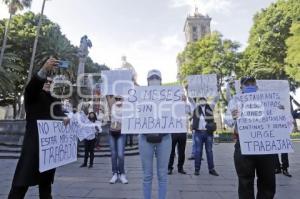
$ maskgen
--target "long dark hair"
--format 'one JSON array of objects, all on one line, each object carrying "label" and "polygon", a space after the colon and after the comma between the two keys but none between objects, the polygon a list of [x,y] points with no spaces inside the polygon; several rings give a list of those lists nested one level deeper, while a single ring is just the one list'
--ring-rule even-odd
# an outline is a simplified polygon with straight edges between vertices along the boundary
[{"label": "long dark hair", "polygon": [[[88,115],[88,119],[93,122],[95,122],[97,120],[97,116],[95,112],[90,112]],[[90,115],[91,114],[95,115],[94,116],[94,118],[91,118]]]}]

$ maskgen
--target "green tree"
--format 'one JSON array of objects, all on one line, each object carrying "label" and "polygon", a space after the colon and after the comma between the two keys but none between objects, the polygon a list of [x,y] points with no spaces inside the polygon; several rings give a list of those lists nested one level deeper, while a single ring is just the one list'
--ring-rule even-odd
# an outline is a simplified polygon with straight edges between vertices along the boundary
[{"label": "green tree", "polygon": [[[271,4],[268,8],[261,11],[254,16],[254,24],[251,29],[247,47],[239,64],[243,74],[252,75],[260,79],[288,79],[292,80],[292,84],[295,84],[296,79],[291,74],[291,68],[286,66],[288,60],[287,55],[290,47],[287,44],[286,40],[292,36],[291,30],[291,26],[299,21],[300,11],[300,5],[298,0],[280,0],[275,3]],[[295,54],[300,53],[299,51],[294,51]],[[298,50],[295,47],[294,50]],[[286,71],[290,69],[290,72]]]},{"label": "green tree", "polygon": [[[37,25],[40,17],[31,12],[28,12],[21,15],[16,15],[12,17],[10,27],[10,33],[8,37],[8,41],[9,45],[7,46],[3,64],[2,73],[0,71],[0,105],[12,104],[16,108],[15,113],[20,112],[17,108],[19,104],[27,79],[30,62],[32,51],[32,45],[35,38]],[[59,25],[54,23],[45,17],[44,17],[39,39],[34,67],[35,72],[40,68],[42,64],[49,56],[53,55],[60,59],[70,61],[70,67],[67,69],[61,69],[56,71],[57,74],[62,74],[66,76],[74,83],[76,82],[76,76],[78,63],[78,59],[77,55],[78,47],[74,46],[61,31]],[[106,67],[100,67],[90,59],[87,65],[87,71],[98,72]],[[0,34],[4,33],[6,20],[0,20]],[[10,82],[10,84],[3,78],[1,78],[4,74]]]},{"label": "green tree", "polygon": [[10,15],[6,25],[4,35],[3,42],[1,50],[0,59],[0,69],[2,66],[3,59],[4,55],[4,52],[6,47],[8,34],[10,26],[10,23],[13,15],[15,15],[17,11],[22,10],[25,8],[27,8],[31,7],[32,0],[3,0],[4,4],[6,4],[9,10],[9,13]]},{"label": "green tree", "polygon": [[295,22],[291,28],[291,32],[292,36],[287,39],[286,42],[288,48],[287,52],[286,63],[286,71],[289,76],[297,82],[300,82],[300,22],[296,23]]},{"label": "green tree", "polygon": [[209,74],[216,73],[220,79],[219,83],[221,86],[224,77],[231,75],[232,71],[237,71],[237,64],[239,60],[239,54],[237,51],[239,47],[239,44],[230,40],[222,39],[222,35],[217,32],[213,32],[212,34],[207,36],[202,39],[198,40],[197,42],[188,44],[182,53],[178,54],[178,60],[180,68],[180,80],[183,82],[188,75],[203,74]]}]

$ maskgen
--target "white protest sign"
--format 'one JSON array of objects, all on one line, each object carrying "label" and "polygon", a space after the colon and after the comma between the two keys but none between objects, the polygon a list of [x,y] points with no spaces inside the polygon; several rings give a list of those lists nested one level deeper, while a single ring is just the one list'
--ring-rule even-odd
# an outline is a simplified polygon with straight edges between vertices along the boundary
[{"label": "white protest sign", "polygon": [[182,87],[176,86],[146,86],[144,87],[136,87],[128,91],[129,97],[124,99],[126,100],[123,102],[122,115],[122,134],[140,134],[163,133],[180,133],[187,132],[186,111],[186,106],[184,101],[182,101],[183,91]]},{"label": "white protest sign", "polygon": [[95,136],[96,130],[97,132],[96,127],[98,128],[98,131],[101,131],[101,122],[99,121],[97,121],[94,123],[89,120],[87,115],[84,114],[84,112],[81,112],[74,114],[71,116],[71,120],[72,122],[76,122],[78,127],[77,132],[77,134],[76,134],[80,142],[87,138]]},{"label": "white protest sign", "polygon": [[77,137],[76,137],[78,126],[77,122],[71,122],[69,125],[65,126],[62,121],[44,120],[38,120],[37,122],[39,134],[39,171],[43,172],[77,161]]},{"label": "white protest sign", "polygon": [[101,94],[104,95],[119,95],[124,96],[129,89],[134,87],[134,84],[132,80],[133,76],[132,72],[129,70],[106,70],[101,72],[101,77],[102,81],[101,86]]},{"label": "white protest sign", "polygon": [[292,117],[283,110],[278,108],[283,102],[278,92],[254,92],[256,93],[242,94],[238,94],[236,98],[238,102],[238,106],[240,111],[240,116],[237,120],[237,125],[241,147],[242,154],[248,155],[249,154],[271,154],[288,153],[293,152],[293,146],[290,137],[293,127],[293,122]]},{"label": "white protest sign", "polygon": [[196,97],[207,97],[205,98],[217,96],[218,94],[217,79],[217,75],[215,74],[211,74],[207,75],[196,75],[188,76],[188,95],[193,98]]},{"label": "white protest sign", "polygon": [[[262,92],[267,91],[277,92],[281,95],[280,96],[282,103],[285,107],[285,111],[290,112],[290,91],[289,82],[286,80],[256,80],[258,91]],[[237,80],[235,82],[235,88],[237,92],[241,90],[240,87],[241,87],[240,82],[241,81]]]}]

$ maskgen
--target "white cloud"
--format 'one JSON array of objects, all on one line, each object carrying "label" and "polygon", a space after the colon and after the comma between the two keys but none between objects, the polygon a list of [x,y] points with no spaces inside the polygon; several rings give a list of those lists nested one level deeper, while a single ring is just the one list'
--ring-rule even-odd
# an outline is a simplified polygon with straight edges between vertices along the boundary
[{"label": "white cloud", "polygon": [[96,58],[94,61],[98,61],[100,63],[104,63],[113,68],[117,68],[121,66],[121,55],[127,55],[127,61],[132,64],[135,68],[137,72],[138,76],[138,83],[141,85],[147,85],[146,76],[149,70],[154,69],[159,69],[162,74],[164,83],[168,82],[172,82],[176,81],[177,70],[176,59],[177,53],[181,50],[180,43],[179,39],[175,36],[168,36],[161,39],[151,38],[138,40],[130,44],[131,45],[121,44],[117,45],[111,41],[99,38],[94,40],[95,45],[93,47],[90,51],[91,57]]},{"label": "white cloud", "polygon": [[[196,3],[200,12],[204,14],[208,14],[212,12],[217,12],[228,13],[232,5],[232,0],[196,0]],[[191,10],[194,10],[195,8],[195,0],[171,0],[171,6],[174,7],[180,7],[187,6],[191,8]]]},{"label": "white cloud", "polygon": [[161,43],[163,46],[161,47],[167,51],[171,50],[175,48],[175,49],[182,48],[184,47],[184,43],[181,39],[180,41],[178,34],[174,34],[176,35],[167,36],[161,39]]},{"label": "white cloud", "polygon": [[8,9],[6,5],[4,3],[0,2],[0,19],[4,18],[8,18],[9,16]]}]

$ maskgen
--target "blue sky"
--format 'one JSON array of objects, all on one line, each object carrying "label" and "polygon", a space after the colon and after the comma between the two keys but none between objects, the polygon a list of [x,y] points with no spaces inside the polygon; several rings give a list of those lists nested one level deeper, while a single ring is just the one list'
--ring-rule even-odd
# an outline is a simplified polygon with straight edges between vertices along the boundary
[{"label": "blue sky", "polygon": [[[194,10],[195,0],[52,0],[46,2],[45,14],[53,21],[60,25],[64,34],[69,38],[74,45],[79,45],[81,36],[87,34],[93,43],[93,47],[90,51],[90,56],[98,63],[104,63],[113,68],[119,67],[121,63],[121,56],[126,55],[129,62],[136,68],[138,75],[138,82],[142,85],[146,83],[146,74],[149,69],[156,68],[161,70],[163,78],[163,82],[171,82],[176,81],[177,66],[176,65],[176,57],[179,52],[183,50],[185,43],[183,28],[185,20],[188,14]],[[266,7],[276,0],[196,0],[198,6],[201,13],[209,15],[212,19],[212,30],[217,30],[223,34],[225,38],[237,41],[242,44],[242,49],[246,47],[250,29],[252,25],[252,19],[255,13],[261,9]],[[31,10],[34,12],[40,12],[42,0],[33,0],[33,4]],[[8,17],[7,8],[0,2],[0,18]]]}]

